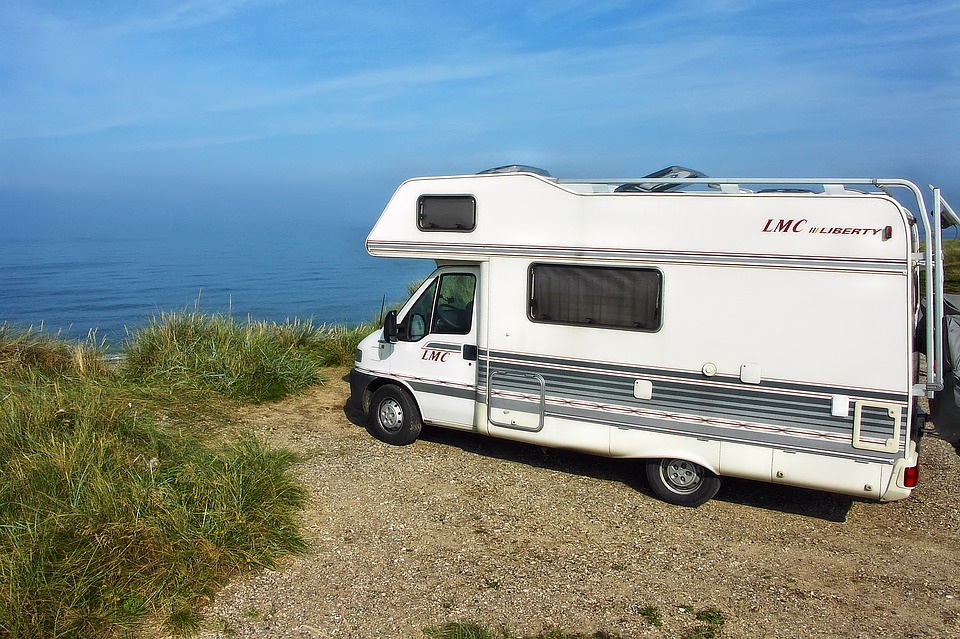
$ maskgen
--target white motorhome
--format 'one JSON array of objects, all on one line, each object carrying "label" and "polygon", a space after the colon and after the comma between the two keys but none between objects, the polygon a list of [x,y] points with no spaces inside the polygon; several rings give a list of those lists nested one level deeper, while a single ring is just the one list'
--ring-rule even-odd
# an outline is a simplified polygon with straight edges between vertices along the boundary
[{"label": "white motorhome", "polygon": [[[918,478],[918,446],[924,418],[917,400],[943,389],[941,219],[960,222],[935,188],[931,214],[920,189],[909,181],[893,179],[842,179],[712,178],[677,166],[636,179],[566,180],[531,167],[513,166],[472,175],[414,178],[400,185],[368,237],[365,246],[372,256],[434,259],[438,267],[401,308],[386,315],[383,328],[360,342],[351,376],[351,401],[369,415],[369,430],[385,442],[411,444],[426,424],[609,457],[645,459],[650,488],[665,501],[693,507],[715,496],[722,475],[799,486],[885,501],[908,497]],[[918,347],[926,358],[929,376],[920,376]]]}]

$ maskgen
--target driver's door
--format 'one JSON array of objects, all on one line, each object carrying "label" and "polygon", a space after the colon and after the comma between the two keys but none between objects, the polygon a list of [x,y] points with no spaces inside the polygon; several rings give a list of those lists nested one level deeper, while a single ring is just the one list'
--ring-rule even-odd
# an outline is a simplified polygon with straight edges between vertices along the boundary
[{"label": "driver's door", "polygon": [[474,267],[445,267],[436,271],[420,289],[416,298],[399,320],[398,340],[394,345],[392,373],[404,379],[413,388],[424,422],[468,429],[474,428],[477,374],[477,313],[475,301],[480,270]]}]

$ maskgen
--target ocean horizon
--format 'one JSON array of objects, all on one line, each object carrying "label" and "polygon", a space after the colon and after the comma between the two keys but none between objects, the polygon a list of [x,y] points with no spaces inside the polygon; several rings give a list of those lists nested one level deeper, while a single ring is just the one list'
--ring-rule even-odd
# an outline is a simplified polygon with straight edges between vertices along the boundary
[{"label": "ocean horizon", "polygon": [[109,348],[120,348],[129,336],[161,313],[191,311],[231,316],[240,321],[266,321],[309,320],[317,324],[353,325],[376,319],[383,305],[405,300],[408,283],[426,277],[434,267],[433,261],[375,258],[366,253],[364,242],[369,226],[319,223],[307,224],[280,220],[270,224],[170,227],[101,229],[96,233],[80,231],[0,237],[0,323],[19,330],[33,327],[72,341],[86,339],[90,334]]}]

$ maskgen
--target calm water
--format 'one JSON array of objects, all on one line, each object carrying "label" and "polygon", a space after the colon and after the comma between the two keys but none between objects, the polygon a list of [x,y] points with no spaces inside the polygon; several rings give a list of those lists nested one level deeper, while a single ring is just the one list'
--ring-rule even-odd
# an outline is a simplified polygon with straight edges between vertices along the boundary
[{"label": "calm water", "polygon": [[72,338],[83,338],[92,329],[111,346],[121,346],[128,330],[140,327],[162,311],[192,310],[199,300],[199,309],[208,313],[230,313],[239,319],[282,321],[288,318],[312,319],[315,324],[356,323],[377,317],[384,295],[388,303],[404,299],[408,282],[427,276],[434,266],[430,261],[371,258],[363,248],[367,229],[317,225],[314,229],[290,224],[266,228],[184,232],[169,230],[105,233],[29,239],[12,237],[0,238],[0,322],[22,328],[32,325]]}]

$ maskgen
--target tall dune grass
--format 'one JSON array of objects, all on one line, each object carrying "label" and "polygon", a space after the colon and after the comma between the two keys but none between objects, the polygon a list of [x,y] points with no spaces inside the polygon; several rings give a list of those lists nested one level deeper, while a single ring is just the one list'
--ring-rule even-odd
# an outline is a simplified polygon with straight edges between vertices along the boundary
[{"label": "tall dune grass", "polygon": [[[290,453],[271,449],[249,434],[223,444],[207,434],[225,401],[264,401],[320,381],[321,341],[330,330],[290,324],[272,330],[266,326],[230,326],[226,319],[164,317],[131,339],[130,354],[121,368],[111,365],[94,343],[70,344],[49,335],[0,327],[0,585],[0,637],[122,637],[145,619],[155,619],[173,629],[191,628],[198,620],[197,608],[229,575],[260,565],[272,565],[279,556],[305,548],[294,521],[306,494],[288,473],[296,458]],[[199,413],[203,429],[194,421]]]},{"label": "tall dune grass", "polygon": [[241,324],[228,317],[212,316],[192,312],[165,314],[153,319],[148,326],[135,333],[126,351],[123,370],[127,377],[174,389],[212,391],[235,399],[255,401],[274,400],[320,382],[319,366],[307,356],[304,349],[313,340],[313,331],[301,331],[297,326],[288,326],[281,330],[270,330],[270,325],[253,323]]},{"label": "tall dune grass", "polygon": [[281,324],[269,322],[240,322],[229,316],[209,315],[197,312],[166,313],[156,317],[144,328],[134,333],[126,351],[123,370],[128,377],[173,389],[212,391],[234,399],[256,402],[268,401],[301,392],[307,387],[322,382],[320,372],[323,367],[352,364],[357,342],[373,329],[369,324],[353,327],[315,326],[309,321],[293,320]]}]

